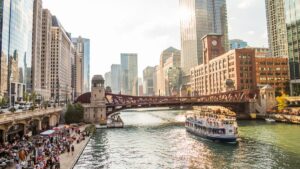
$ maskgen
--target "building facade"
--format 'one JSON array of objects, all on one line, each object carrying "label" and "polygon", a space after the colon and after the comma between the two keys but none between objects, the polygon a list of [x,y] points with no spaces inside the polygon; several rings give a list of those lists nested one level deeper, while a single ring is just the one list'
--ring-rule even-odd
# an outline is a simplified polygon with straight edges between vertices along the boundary
[{"label": "building facade", "polygon": [[42,40],[42,23],[43,15],[42,4],[42,0],[34,0],[33,13],[33,21],[32,40],[32,90],[40,96],[42,95],[41,80],[41,60]]},{"label": "building facade", "polygon": [[235,49],[246,48],[248,45],[248,43],[242,40],[238,39],[232,39],[234,40],[230,40],[230,50]]},{"label": "building facade", "polygon": [[150,66],[146,67],[143,71],[143,92],[145,96],[154,96],[155,92],[154,94],[154,81],[155,67],[151,67]]},{"label": "building facade", "polygon": [[0,80],[1,84],[1,96],[11,98],[10,100],[14,101],[23,99],[25,92],[31,92],[32,88],[31,82],[32,82],[31,78],[32,50],[32,37],[33,15],[33,0],[6,0],[4,1],[0,1],[0,34],[1,66],[0,70],[1,72]]},{"label": "building facade", "polygon": [[285,15],[285,11],[284,6],[285,0],[265,0],[266,8],[267,23],[268,31],[269,46],[271,51],[271,56],[278,57],[286,57],[288,54],[287,32],[286,28]]},{"label": "building facade", "polygon": [[107,86],[111,87],[112,86],[111,79],[112,79],[111,76],[111,72],[106,72],[104,76],[105,80],[105,84],[106,88]]},{"label": "building facade", "polygon": [[50,100],[51,95],[50,86],[50,80],[51,66],[50,68],[51,60],[51,37],[52,19],[52,15],[49,10],[45,9],[43,9],[42,28],[42,39],[41,58],[41,86],[42,90],[41,94],[44,100]]},{"label": "building facade", "polygon": [[244,48],[231,50],[225,53],[223,47],[218,45],[222,36],[209,35],[203,38],[204,50],[204,64],[191,69],[191,84],[193,95],[207,95],[225,92],[232,90],[257,89],[264,86],[269,85],[278,91],[282,91],[286,90],[287,84],[289,78],[288,73],[288,59],[281,57],[272,57],[261,54],[265,54],[269,53],[267,49],[257,48]]},{"label": "building facade", "polygon": [[131,95],[137,96],[138,94],[138,55],[135,53],[122,53],[121,56],[121,64],[122,80],[121,93]]},{"label": "building facade", "polygon": [[167,74],[168,76],[168,70],[172,67],[180,67],[181,63],[181,51],[172,47],[170,47],[165,50],[162,53],[160,57],[160,63],[157,68],[156,73],[157,74],[156,76],[157,80],[155,92],[156,95],[166,96],[170,94],[169,90],[168,79]]},{"label": "building facade", "polygon": [[225,49],[222,45],[222,35],[208,35],[202,39],[203,43],[203,57],[203,64],[195,67],[191,69],[191,89],[193,95],[207,95],[225,92],[229,90],[234,90],[255,89],[256,85],[255,60],[255,50],[246,48],[242,49],[237,49],[224,53]]},{"label": "building facade", "polygon": [[270,85],[271,86],[278,91],[282,91],[286,92],[288,85],[289,80],[288,59],[287,57],[257,57],[257,55],[255,59],[256,65],[256,74],[257,72],[256,79],[257,85],[260,86]]},{"label": "building facade", "polygon": [[117,93],[116,94],[121,92],[122,84],[122,66],[119,64],[112,64],[111,67],[111,88],[113,93]]},{"label": "building facade", "polygon": [[72,61],[74,58],[74,47],[69,34],[66,32],[55,16],[52,17],[51,40],[51,68],[50,72],[51,80],[51,98],[56,102],[67,102],[73,98],[72,83]]},{"label": "building facade", "polygon": [[74,76],[74,80],[75,86],[74,91],[75,97],[79,96],[83,93],[90,91],[90,41],[91,40],[80,37],[76,38],[72,38],[72,41],[74,45],[75,50],[74,57],[74,72],[75,72]]},{"label": "building facade", "polygon": [[298,0],[285,0],[285,14],[286,18],[285,19],[286,23],[287,35],[288,52],[289,60],[290,76],[291,82],[290,80],[291,94],[294,95],[300,95],[300,1]]},{"label": "building facade", "polygon": [[[181,36],[181,65],[184,75],[189,75],[191,68],[196,66],[202,64],[203,59],[202,42],[201,40],[204,35],[211,33],[216,33],[224,35],[222,43],[226,51],[229,48],[228,33],[227,17],[226,0],[180,0],[181,22],[180,20]],[[185,78],[184,83],[189,82],[188,78]]]}]

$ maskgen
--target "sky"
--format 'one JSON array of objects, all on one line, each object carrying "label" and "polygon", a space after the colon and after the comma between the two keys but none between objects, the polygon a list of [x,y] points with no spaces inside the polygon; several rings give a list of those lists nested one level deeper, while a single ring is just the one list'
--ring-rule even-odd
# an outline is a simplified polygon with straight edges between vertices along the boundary
[{"label": "sky", "polygon": [[[139,77],[142,77],[142,70],[148,66],[154,66],[159,64],[159,58],[162,51],[171,46],[180,49],[180,21],[179,0],[43,0],[43,7],[49,9],[53,15],[56,15],[66,30],[71,33],[73,37],[81,36],[85,38],[89,38],[91,42],[91,77],[96,74],[100,74],[104,75],[104,73],[110,71],[111,64],[120,64],[120,53],[138,53],[138,65]],[[227,0],[229,39],[241,39],[248,42],[249,45],[255,47],[268,47],[267,30],[264,0]]]}]

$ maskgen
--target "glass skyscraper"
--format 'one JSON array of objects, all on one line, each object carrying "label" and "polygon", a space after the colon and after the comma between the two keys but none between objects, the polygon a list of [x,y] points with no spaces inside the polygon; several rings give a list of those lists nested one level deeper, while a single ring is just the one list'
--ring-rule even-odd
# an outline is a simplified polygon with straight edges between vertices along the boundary
[{"label": "glass skyscraper", "polygon": [[[1,89],[0,91],[2,96],[7,96],[11,93],[14,100],[22,98],[25,91],[31,91],[31,67],[32,45],[32,37],[33,15],[33,0],[0,0],[0,38],[1,60],[1,74],[0,79],[1,85]],[[11,91],[10,93],[9,87],[11,85]]]},{"label": "glass skyscraper", "polygon": [[226,0],[180,0],[181,22],[180,20],[181,34],[181,45],[182,49],[181,58],[181,65],[184,75],[188,75],[191,68],[203,63],[203,54],[202,43],[201,38],[210,33],[223,34],[223,45],[227,51],[229,47],[228,36],[227,13],[226,4]]},{"label": "glass skyscraper", "polygon": [[300,93],[300,1],[298,0],[285,0],[285,15],[287,31],[288,48],[289,62],[290,71],[291,85],[293,93],[291,94],[295,95],[299,95]]},{"label": "glass skyscraper", "polygon": [[122,53],[121,55],[121,59],[122,81],[121,92],[124,94],[132,95],[137,96],[138,94],[138,61],[137,54],[133,53]]}]

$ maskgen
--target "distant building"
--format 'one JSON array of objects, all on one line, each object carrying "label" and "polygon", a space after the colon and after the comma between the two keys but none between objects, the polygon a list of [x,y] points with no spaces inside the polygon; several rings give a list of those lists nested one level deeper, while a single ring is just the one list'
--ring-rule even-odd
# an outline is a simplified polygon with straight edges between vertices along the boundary
[{"label": "distant building", "polygon": [[288,50],[287,33],[285,11],[285,0],[265,0],[266,6],[266,13],[268,30],[268,34],[269,44],[271,52],[271,56],[278,57],[284,57],[288,56]]},{"label": "distant building", "polygon": [[203,54],[202,37],[210,33],[214,33],[221,34],[225,37],[221,40],[226,52],[229,47],[228,32],[227,17],[227,13],[226,0],[179,0],[181,15],[180,25],[181,31],[181,65],[184,75],[184,83],[188,83],[188,76],[190,72],[190,68],[194,67],[198,65],[203,64]]},{"label": "distant building", "polygon": [[166,96],[170,94],[169,85],[168,86],[167,75],[168,69],[172,67],[180,67],[181,63],[181,54],[180,50],[176,49],[172,47],[169,47],[169,48],[163,51],[160,57],[160,63],[157,68],[156,73],[156,85],[155,94],[157,95]]},{"label": "distant building", "polygon": [[[122,81],[121,92],[124,94],[132,95],[137,96],[138,94],[138,55],[134,53],[122,53],[121,56],[121,63]],[[113,78],[113,75],[112,76]]]},{"label": "distant building", "polygon": [[110,80],[112,92],[113,93],[117,94],[121,92],[122,82],[122,68],[120,64],[112,64],[111,67],[111,82]]},{"label": "distant building", "polygon": [[155,67],[151,67],[150,66],[146,67],[143,71],[143,92],[145,96],[153,96],[154,94],[154,81]]},{"label": "distant building", "polygon": [[105,85],[107,88],[107,86],[111,87],[112,85],[111,81],[112,77],[111,76],[111,72],[109,72],[105,73],[105,77],[104,75],[105,81]]},{"label": "distant building", "polygon": [[74,55],[75,71],[75,97],[77,97],[84,93],[89,91],[90,85],[90,41],[91,40],[80,37],[76,38],[72,38],[72,41],[74,45],[75,51]]},{"label": "distant building", "polygon": [[51,98],[57,102],[66,102],[71,99],[73,94],[72,87],[72,61],[74,58],[74,47],[70,36],[64,29],[55,16],[53,16],[52,19],[51,38],[52,36],[51,47]]},{"label": "distant building", "polygon": [[138,78],[138,96],[144,96],[143,83],[143,79],[142,78]]},{"label": "distant building", "polygon": [[242,40],[238,39],[232,39],[234,40],[230,40],[230,50],[235,49],[246,48],[248,45],[248,43]]}]

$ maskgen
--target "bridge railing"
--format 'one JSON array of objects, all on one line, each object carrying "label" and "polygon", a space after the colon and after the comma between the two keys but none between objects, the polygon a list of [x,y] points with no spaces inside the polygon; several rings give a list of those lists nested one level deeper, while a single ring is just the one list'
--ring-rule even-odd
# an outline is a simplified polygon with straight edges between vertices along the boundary
[{"label": "bridge railing", "polygon": [[0,124],[6,123],[17,120],[21,120],[33,117],[41,116],[46,115],[52,114],[53,113],[62,111],[62,108],[54,108],[50,109],[39,109],[32,111],[19,112],[11,113],[6,113],[0,114]]}]

